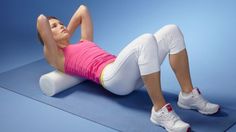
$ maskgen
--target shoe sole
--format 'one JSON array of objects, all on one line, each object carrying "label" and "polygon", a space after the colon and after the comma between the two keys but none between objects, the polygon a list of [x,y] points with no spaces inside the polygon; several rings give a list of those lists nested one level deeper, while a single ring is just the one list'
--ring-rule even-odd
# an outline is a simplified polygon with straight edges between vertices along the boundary
[{"label": "shoe sole", "polygon": [[[163,126],[158,124],[154,119],[150,118],[150,121],[156,125],[162,127],[163,128],[168,132],[177,132],[175,131],[171,131],[171,130],[166,128]],[[186,131],[187,132],[191,132],[191,127],[188,127]],[[181,132],[182,132],[182,131],[181,130]]]},{"label": "shoe sole", "polygon": [[163,126],[158,124],[154,119],[150,118],[150,121],[154,124],[163,128],[169,132],[172,132],[168,129],[167,129]]},{"label": "shoe sole", "polygon": [[198,108],[186,106],[184,105],[179,102],[177,102],[177,104],[180,108],[192,110],[196,110],[200,113],[206,115],[211,115],[217,113],[219,110],[220,112],[220,106],[217,110],[216,108],[216,111],[210,112],[206,112],[196,109]]}]

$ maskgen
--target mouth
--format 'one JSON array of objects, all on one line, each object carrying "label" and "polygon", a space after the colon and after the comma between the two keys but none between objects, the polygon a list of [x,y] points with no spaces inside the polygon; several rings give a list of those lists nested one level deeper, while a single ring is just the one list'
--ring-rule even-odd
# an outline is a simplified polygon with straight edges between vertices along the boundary
[{"label": "mouth", "polygon": [[66,33],[67,31],[68,30],[64,29],[60,32],[62,33]]}]

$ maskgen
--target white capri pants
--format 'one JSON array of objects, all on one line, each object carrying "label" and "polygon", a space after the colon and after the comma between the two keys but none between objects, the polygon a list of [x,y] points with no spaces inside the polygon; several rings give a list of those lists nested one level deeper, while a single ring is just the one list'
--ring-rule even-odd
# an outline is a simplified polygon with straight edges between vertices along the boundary
[{"label": "white capri pants", "polygon": [[103,75],[103,87],[109,91],[115,94],[120,95],[126,95],[137,89],[142,88],[144,85],[141,76],[149,74],[160,71],[160,66],[168,53],[171,54],[175,54],[185,49],[185,44],[183,35],[179,28],[175,25],[166,25],[153,35],[151,34],[144,34],[140,36],[127,45],[118,55],[115,61],[104,68]]}]

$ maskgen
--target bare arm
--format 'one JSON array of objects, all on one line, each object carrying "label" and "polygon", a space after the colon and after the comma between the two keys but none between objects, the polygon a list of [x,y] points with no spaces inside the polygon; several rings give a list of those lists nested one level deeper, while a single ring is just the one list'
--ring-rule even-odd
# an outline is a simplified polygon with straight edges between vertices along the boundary
[{"label": "bare arm", "polygon": [[71,35],[73,35],[73,34],[78,26],[81,25],[81,39],[84,40],[82,39],[86,40],[93,41],[93,26],[91,18],[87,7],[83,5],[81,5],[74,14],[71,19],[67,27],[67,28]]},{"label": "bare arm", "polygon": [[56,43],[56,42],[53,38],[53,37],[50,26],[48,20],[44,15],[40,15],[37,20],[37,28],[43,40],[44,44],[44,54],[46,58],[49,63],[50,64],[54,66],[57,65],[58,55],[58,49]]}]

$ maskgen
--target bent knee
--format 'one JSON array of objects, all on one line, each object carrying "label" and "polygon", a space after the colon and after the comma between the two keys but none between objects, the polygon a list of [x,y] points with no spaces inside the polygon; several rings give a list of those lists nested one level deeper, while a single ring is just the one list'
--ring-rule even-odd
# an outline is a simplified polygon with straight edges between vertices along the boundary
[{"label": "bent knee", "polygon": [[169,33],[177,34],[181,34],[182,36],[182,32],[178,26],[174,24],[169,24],[165,26],[161,29],[164,30]]},{"label": "bent knee", "polygon": [[179,30],[179,27],[175,24],[168,24],[163,27],[164,28],[171,30]]},{"label": "bent knee", "polygon": [[155,39],[156,38],[152,35],[154,34],[146,33],[140,36],[141,39],[142,37],[142,39],[151,41]]},{"label": "bent knee", "polygon": [[144,34],[139,37],[139,44],[145,46],[146,48],[147,44],[149,46],[154,45],[152,46],[156,45],[156,40],[153,34],[147,33]]}]

